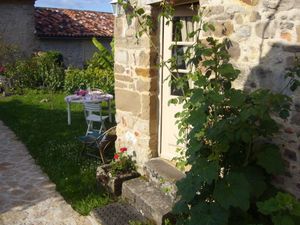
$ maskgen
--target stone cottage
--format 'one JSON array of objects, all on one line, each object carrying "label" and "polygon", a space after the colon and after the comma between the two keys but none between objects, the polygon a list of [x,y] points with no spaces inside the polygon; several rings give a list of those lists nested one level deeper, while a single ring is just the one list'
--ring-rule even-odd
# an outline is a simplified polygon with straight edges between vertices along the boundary
[{"label": "stone cottage", "polygon": [[[118,138],[116,148],[126,146],[135,155],[139,165],[144,166],[148,160],[158,157],[162,159],[170,160],[175,156],[177,129],[175,123],[174,115],[179,109],[174,106],[168,106],[168,100],[173,96],[173,91],[166,80],[169,74],[166,69],[157,67],[159,60],[156,47],[165,60],[171,57],[169,47],[172,42],[172,27],[164,24],[164,21],[156,21],[156,30],[148,36],[144,34],[137,43],[135,36],[137,21],[127,22],[126,13],[115,18],[115,86],[117,122],[118,122],[117,131]],[[300,52],[300,0],[200,0],[200,5],[206,7],[209,12],[205,19],[214,23],[216,28],[212,35],[217,38],[227,37],[234,43],[230,50],[233,64],[243,72],[235,85],[239,88],[254,89],[258,87],[265,87],[277,91],[282,90],[285,69],[292,65],[293,57]],[[283,126],[282,131],[277,139],[282,149],[282,153],[288,170],[283,177],[278,178],[278,183],[287,190],[300,198],[300,102],[299,98],[300,92],[296,92],[293,96],[294,103],[291,117]],[[185,1],[175,0],[176,7],[175,12],[175,19],[182,20],[187,28],[191,26],[189,18],[193,15],[190,5],[194,3],[199,5],[199,1]],[[159,0],[142,0],[138,3],[155,19],[160,11]],[[189,45],[188,41],[182,45]],[[183,32],[183,36],[187,34]]]},{"label": "stone cottage", "polygon": [[61,52],[64,56],[65,65],[71,65],[77,67],[82,67],[86,61],[91,58],[96,49],[91,41],[92,37],[96,37],[106,47],[110,48],[109,44],[112,40],[114,24],[113,26],[114,19],[112,14],[99,12],[48,8],[34,8],[35,0],[0,0],[0,12],[1,16],[0,23],[0,37],[2,41],[16,46],[26,55],[30,55],[35,51],[44,51],[55,50]]},{"label": "stone cottage", "polygon": [[65,64],[80,67],[82,67],[85,62],[90,59],[96,50],[95,46],[92,44],[91,39],[95,36],[106,48],[110,49],[110,44],[112,40],[113,32],[113,15],[109,13],[90,11],[73,10],[67,9],[47,8],[35,7],[35,34],[38,39],[39,49],[43,51],[54,50],[61,52],[64,57]]}]

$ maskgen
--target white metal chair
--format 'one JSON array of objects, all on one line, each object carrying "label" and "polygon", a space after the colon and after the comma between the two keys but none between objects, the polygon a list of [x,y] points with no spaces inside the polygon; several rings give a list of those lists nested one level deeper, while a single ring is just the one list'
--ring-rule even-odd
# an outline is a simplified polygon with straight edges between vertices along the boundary
[{"label": "white metal chair", "polygon": [[[102,110],[101,103],[85,102],[84,105],[84,113],[88,128],[87,126],[87,128],[86,135],[90,134],[95,133],[95,132],[100,133],[106,129],[105,126],[104,121],[109,117],[107,116],[102,116]],[[96,129],[94,126],[94,122],[99,123],[99,129]]]}]

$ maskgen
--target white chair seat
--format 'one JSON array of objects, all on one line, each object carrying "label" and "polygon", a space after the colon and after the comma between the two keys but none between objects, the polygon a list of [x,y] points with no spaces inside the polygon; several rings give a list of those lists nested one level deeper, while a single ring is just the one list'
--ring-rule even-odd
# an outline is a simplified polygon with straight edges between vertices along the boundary
[{"label": "white chair seat", "polygon": [[101,116],[93,114],[91,114],[87,116],[86,119],[88,121],[92,121],[99,122],[103,121],[109,117],[110,116]]}]

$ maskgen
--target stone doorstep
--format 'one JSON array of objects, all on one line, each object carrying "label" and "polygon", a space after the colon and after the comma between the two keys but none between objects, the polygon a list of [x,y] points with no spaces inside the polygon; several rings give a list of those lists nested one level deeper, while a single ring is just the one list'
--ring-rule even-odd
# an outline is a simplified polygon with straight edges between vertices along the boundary
[{"label": "stone doorstep", "polygon": [[162,191],[149,182],[144,179],[140,178],[136,178],[123,183],[122,192],[122,198],[138,210],[144,216],[159,225],[162,224],[164,219],[167,218],[171,211],[172,210],[173,202],[170,197],[166,196]]},{"label": "stone doorstep", "polygon": [[172,201],[175,201],[177,189],[176,184],[176,182],[180,180],[185,177],[185,174],[174,167],[171,163],[166,160],[159,158],[154,158],[145,163],[144,168],[145,175],[153,185],[159,189],[166,195],[170,197],[171,197]]}]

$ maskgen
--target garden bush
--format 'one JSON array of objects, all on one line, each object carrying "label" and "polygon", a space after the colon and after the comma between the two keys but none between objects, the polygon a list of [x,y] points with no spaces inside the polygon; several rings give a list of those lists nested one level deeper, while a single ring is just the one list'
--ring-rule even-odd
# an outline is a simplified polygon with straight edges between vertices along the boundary
[{"label": "garden bush", "polygon": [[85,69],[81,69],[69,68],[66,70],[65,87],[65,91],[69,93],[74,93],[75,90],[81,89],[94,88],[98,88],[102,90],[107,93],[114,93],[114,85],[113,64],[114,66],[113,59],[113,53],[107,49],[99,42],[94,38],[93,41],[94,45],[98,48],[98,50],[89,61]]},{"label": "garden bush", "polygon": [[57,52],[52,51],[48,52],[40,52],[33,56],[29,58],[17,60],[16,62],[12,63],[6,65],[6,70],[5,74],[11,81],[12,85],[14,89],[33,88],[40,88],[47,89],[53,91],[61,90],[63,88],[65,75],[62,55]]},{"label": "garden bush", "polygon": [[98,88],[108,93],[113,93],[114,87],[113,73],[110,71],[97,68],[77,69],[75,68],[69,68],[66,70],[65,85],[64,90],[69,93],[74,93],[76,90],[81,89],[94,88]]},{"label": "garden bush", "polygon": [[9,44],[3,41],[1,37],[0,38],[0,66],[3,66],[8,63],[12,63],[14,62],[21,57],[22,54],[21,53],[17,46],[13,45],[14,44]]}]

